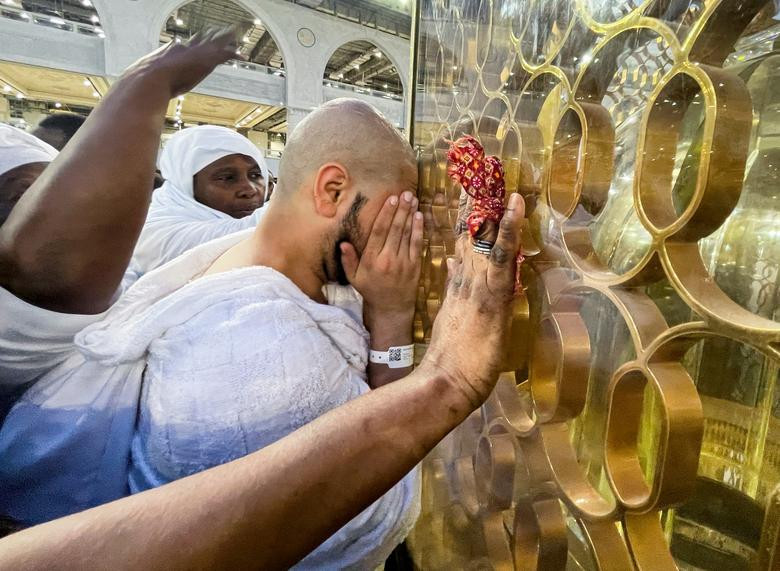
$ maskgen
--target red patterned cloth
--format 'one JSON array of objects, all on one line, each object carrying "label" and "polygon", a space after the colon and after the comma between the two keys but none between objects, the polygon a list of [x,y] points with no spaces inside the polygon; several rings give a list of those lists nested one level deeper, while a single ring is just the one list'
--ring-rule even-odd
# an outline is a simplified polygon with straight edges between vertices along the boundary
[{"label": "red patterned cloth", "polygon": [[[485,156],[484,148],[473,136],[465,135],[450,144],[447,156],[448,160],[447,173],[451,179],[462,186],[466,194],[471,197],[473,210],[467,216],[466,223],[471,237],[476,239],[485,222],[489,220],[498,225],[505,211],[505,186],[503,165],[496,156]],[[523,291],[520,274],[520,266],[524,259],[523,254],[518,254],[515,293]]]},{"label": "red patterned cloth", "polygon": [[485,221],[490,220],[497,224],[503,215],[505,194],[504,172],[501,160],[494,156],[485,157],[484,149],[476,139],[469,135],[464,135],[456,141],[451,143],[448,153],[448,175],[456,182],[462,186],[464,190],[473,200],[473,209],[467,219],[467,225],[471,236],[476,237]]}]

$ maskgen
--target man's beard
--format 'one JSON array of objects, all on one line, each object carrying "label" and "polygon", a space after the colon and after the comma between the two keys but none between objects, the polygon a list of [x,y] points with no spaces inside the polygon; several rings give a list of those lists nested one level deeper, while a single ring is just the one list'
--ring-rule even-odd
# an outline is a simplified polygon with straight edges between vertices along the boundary
[{"label": "man's beard", "polygon": [[326,270],[326,274],[329,281],[334,281],[341,285],[345,286],[350,284],[343,266],[341,248],[342,243],[350,243],[358,252],[360,256],[362,252],[358,250],[358,244],[362,243],[362,234],[359,227],[358,218],[359,212],[367,201],[366,197],[358,193],[349,210],[342,220],[339,229],[333,248],[330,263],[324,263]]}]

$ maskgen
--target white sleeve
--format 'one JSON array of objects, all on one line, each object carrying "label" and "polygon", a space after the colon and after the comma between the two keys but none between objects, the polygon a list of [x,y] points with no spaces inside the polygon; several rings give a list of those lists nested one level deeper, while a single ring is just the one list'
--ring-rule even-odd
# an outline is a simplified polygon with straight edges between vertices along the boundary
[{"label": "white sleeve", "polygon": [[85,327],[101,319],[104,314],[90,315],[67,314],[54,312],[40,308],[23,301],[4,289],[0,287],[0,397],[11,389],[29,383],[55,367],[75,352],[74,335]]}]

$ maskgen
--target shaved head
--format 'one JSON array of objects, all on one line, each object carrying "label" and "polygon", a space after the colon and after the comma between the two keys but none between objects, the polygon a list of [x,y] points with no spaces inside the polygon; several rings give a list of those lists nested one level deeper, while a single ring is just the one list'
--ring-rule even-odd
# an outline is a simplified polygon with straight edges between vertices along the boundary
[{"label": "shaved head", "polygon": [[360,257],[382,207],[393,196],[407,195],[407,201],[413,200],[417,190],[417,166],[415,154],[400,132],[371,105],[356,99],[336,99],[314,110],[299,124],[288,138],[279,167],[278,182],[263,226],[271,240],[283,235],[296,251],[294,272],[304,267],[324,283],[331,282],[348,283],[342,260],[342,245],[348,243]]},{"label": "shaved head", "polygon": [[371,105],[356,99],[343,98],[330,101],[310,113],[295,129],[287,141],[280,165],[276,192],[281,195],[289,195],[301,189],[304,184],[313,177],[321,166],[328,163],[338,163],[344,167],[355,185],[365,194],[370,194],[372,186],[378,183],[384,185],[398,184],[412,172],[416,172],[416,159],[410,146],[399,131]]}]

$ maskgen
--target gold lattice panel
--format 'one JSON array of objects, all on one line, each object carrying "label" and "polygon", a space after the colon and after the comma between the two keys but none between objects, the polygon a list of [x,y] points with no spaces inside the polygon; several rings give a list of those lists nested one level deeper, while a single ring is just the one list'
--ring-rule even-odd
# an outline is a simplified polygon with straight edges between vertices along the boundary
[{"label": "gold lattice panel", "polygon": [[416,564],[423,569],[743,569],[772,566],[780,521],[780,408],[776,388],[780,356],[780,59],[771,43],[775,5],[766,1],[532,0],[421,0],[419,20],[414,140],[420,159],[420,201],[426,220],[425,264],[418,294],[415,340],[425,346],[446,288],[446,257],[453,254],[460,192],[445,175],[448,142],[470,133],[504,162],[508,190],[524,195],[529,219],[524,238],[526,295],[516,302],[507,370],[487,403],[439,446],[424,464],[423,515],[410,541]]}]

